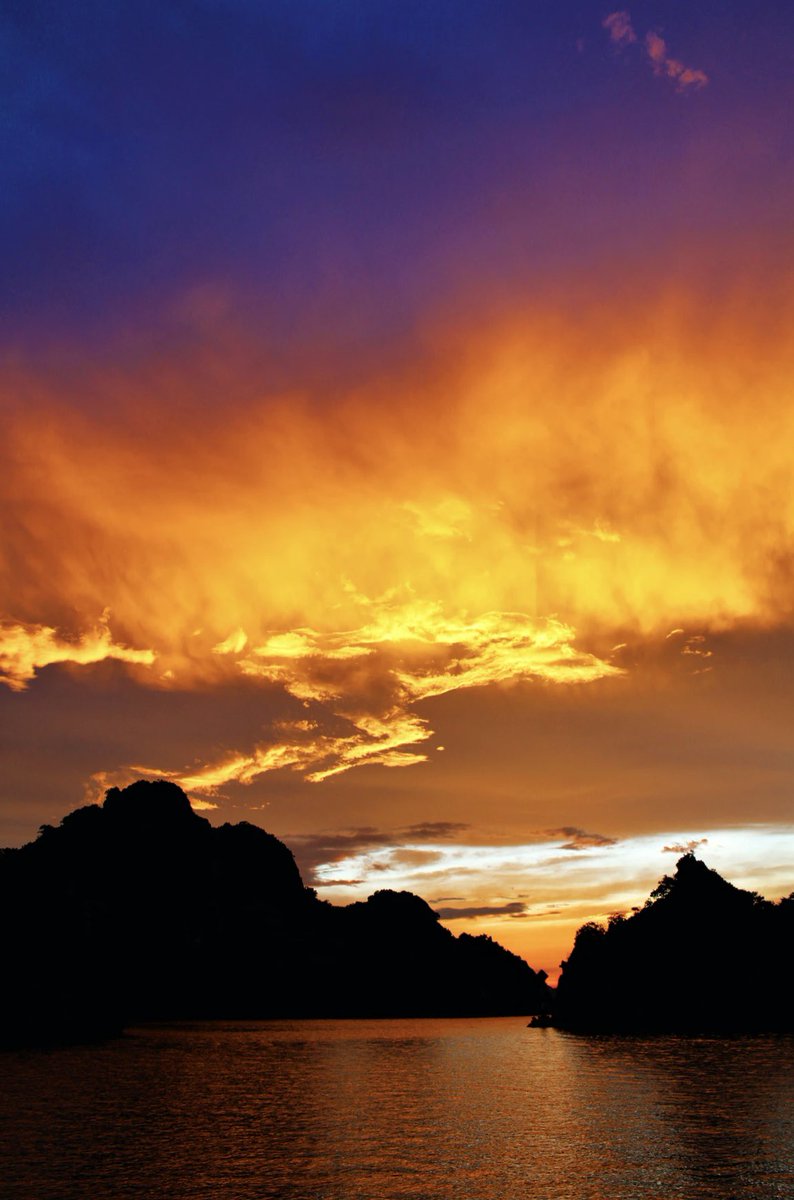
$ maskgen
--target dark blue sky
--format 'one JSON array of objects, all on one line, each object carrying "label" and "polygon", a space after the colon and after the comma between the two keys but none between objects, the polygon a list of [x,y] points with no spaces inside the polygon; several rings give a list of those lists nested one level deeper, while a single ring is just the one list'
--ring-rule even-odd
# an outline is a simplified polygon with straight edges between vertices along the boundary
[{"label": "dark blue sky", "polygon": [[[401,1],[220,0],[25,2],[4,4],[0,48],[2,100],[0,241],[4,342],[95,338],[169,321],[230,314],[295,339],[323,332],[344,342],[410,327],[419,315],[456,297],[508,288],[536,290],[561,275],[597,271],[616,258],[631,262],[688,253],[701,239],[744,238],[786,222],[791,206],[792,10],[784,3],[635,3],[628,9],[639,41],[620,50],[601,25],[611,5],[534,0]],[[640,41],[650,29],[665,37],[670,55],[709,74],[709,86],[682,95],[653,71]]]}]

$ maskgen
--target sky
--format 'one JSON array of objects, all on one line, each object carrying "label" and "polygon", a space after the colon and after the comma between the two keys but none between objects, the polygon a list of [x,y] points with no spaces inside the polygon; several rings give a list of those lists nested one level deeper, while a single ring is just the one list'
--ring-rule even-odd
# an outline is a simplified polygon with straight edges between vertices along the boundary
[{"label": "sky", "polygon": [[6,2],[0,23],[0,845],[19,845],[70,810],[138,777],[175,779],[212,823],[252,819],[285,840],[320,896],[344,904],[387,886],[420,893],[453,931],[487,932],[554,976],[579,924],[634,907],[689,848],[736,883],[775,898],[794,888],[794,679],[794,278],[792,274],[794,10],[784,2],[641,2],[621,10],[589,0],[333,0],[100,0]]}]

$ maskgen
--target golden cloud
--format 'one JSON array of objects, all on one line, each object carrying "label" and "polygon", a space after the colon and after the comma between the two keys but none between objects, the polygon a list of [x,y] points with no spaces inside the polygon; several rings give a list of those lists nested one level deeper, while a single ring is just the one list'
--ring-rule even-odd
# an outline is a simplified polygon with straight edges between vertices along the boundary
[{"label": "golden cloud", "polygon": [[[372,367],[369,381],[352,389],[269,395],[244,351],[163,360],[125,375],[86,371],[79,392],[104,397],[102,411],[80,410],[76,397],[33,368],[0,378],[5,434],[0,447],[0,614],[0,669],[4,683],[19,690],[47,665],[118,659],[144,687],[205,689],[235,679],[288,694],[306,716],[267,730],[257,746],[236,747],[172,776],[201,793],[285,767],[317,780],[359,765],[407,766],[423,761],[431,728],[423,702],[460,689],[533,680],[545,685],[587,683],[619,673],[609,648],[686,628],[685,651],[695,664],[709,656],[707,634],[744,623],[767,627],[789,622],[794,533],[792,374],[791,293],[735,295],[720,308],[709,298],[672,290],[654,304],[581,309],[575,321],[548,311],[516,311],[475,328],[450,327],[400,373]],[[207,378],[214,380],[218,404],[206,404]]]},{"label": "golden cloud", "polygon": [[108,617],[104,616],[93,629],[86,631],[74,640],[65,639],[54,628],[43,625],[5,622],[0,622],[0,681],[14,691],[23,691],[41,668],[55,664],[89,665],[111,659],[126,663],[150,666],[156,660],[152,650],[131,648],[114,642],[108,624]]}]

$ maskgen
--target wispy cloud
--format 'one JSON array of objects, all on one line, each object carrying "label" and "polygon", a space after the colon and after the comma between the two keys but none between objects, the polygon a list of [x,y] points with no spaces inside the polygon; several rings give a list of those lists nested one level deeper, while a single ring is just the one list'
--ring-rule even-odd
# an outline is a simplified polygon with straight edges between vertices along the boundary
[{"label": "wispy cloud", "polygon": [[[435,843],[454,839],[470,828],[464,822],[440,821],[412,825],[392,830],[385,830],[369,826],[357,827],[336,832],[311,835],[287,835],[286,839],[305,878],[317,886],[327,882],[316,877],[316,869],[322,865],[328,866],[362,854],[369,856],[387,850],[389,865],[397,867],[413,867],[423,865],[437,858],[437,850],[425,847],[422,843]],[[363,882],[359,879],[345,881],[334,878],[333,885],[338,886]],[[372,868],[373,860],[369,857],[368,868]]]},{"label": "wispy cloud", "polygon": [[474,919],[481,917],[485,917],[505,915],[515,918],[527,916],[525,903],[516,901],[497,905],[487,905],[463,907],[459,908],[451,907],[443,907],[435,910],[441,920]]},{"label": "wispy cloud", "polygon": [[463,920],[470,916],[513,919],[525,910],[528,917],[552,917],[551,909],[564,909],[565,921],[585,920],[597,913],[604,917],[615,910],[626,911],[643,900],[659,878],[659,852],[683,854],[708,844],[708,863],[740,887],[763,873],[765,895],[791,891],[794,834],[790,826],[753,826],[734,829],[712,829],[704,835],[681,831],[628,836],[613,845],[588,845],[576,854],[549,855],[549,841],[496,845],[470,842],[453,839],[412,847],[433,853],[432,862],[392,853],[386,847],[375,853],[371,847],[317,866],[319,880],[332,894],[335,886],[346,888],[341,898],[363,898],[375,888],[409,889],[428,898],[444,920]]},{"label": "wispy cloud", "polygon": [[[281,688],[307,708],[307,719],[278,721],[268,742],[243,751],[235,750],[190,770],[166,774],[189,792],[210,795],[229,783],[248,784],[267,772],[285,768],[299,772],[313,784],[360,766],[409,767],[426,761],[429,755],[418,747],[434,735],[428,721],[413,709],[419,701],[472,687],[533,680],[559,684],[588,682],[622,674],[622,670],[574,646],[574,630],[557,619],[537,620],[518,612],[487,612],[477,616],[449,617],[439,604],[391,594],[381,599],[358,598],[371,620],[357,629],[326,633],[307,627],[272,633],[258,646],[239,628],[212,649],[244,677]],[[144,776],[158,772],[142,765],[134,770]]]},{"label": "wispy cloud", "polygon": [[621,47],[628,45],[637,41],[637,36],[632,25],[629,13],[625,11],[615,11],[607,16],[602,23],[603,27],[608,30],[610,38],[615,44]]},{"label": "wispy cloud", "polygon": [[565,839],[560,848],[564,850],[578,851],[586,848],[605,847],[616,845],[618,840],[598,833],[588,832],[580,828],[572,826],[566,826],[544,831],[547,837],[554,840]]},{"label": "wispy cloud", "polygon": [[152,665],[156,655],[149,649],[136,649],[114,642],[105,612],[94,628],[84,632],[74,639],[66,638],[54,628],[46,625],[8,622],[0,622],[0,681],[14,691],[23,691],[41,668],[55,664],[91,665],[109,659],[146,666]]},{"label": "wispy cloud", "polygon": [[[679,92],[701,89],[707,85],[709,81],[707,74],[699,69],[689,67],[669,54],[666,42],[658,32],[651,30],[646,33],[642,43],[654,73],[671,80]],[[628,11],[622,10],[611,13],[603,20],[602,25],[608,32],[611,41],[618,49],[622,50],[640,41],[634,28]]]},{"label": "wispy cloud", "polygon": [[662,846],[662,853],[666,853],[685,854],[693,852],[699,846],[708,844],[709,839],[706,837],[689,839],[686,843],[680,841]]},{"label": "wispy cloud", "polygon": [[697,89],[704,87],[709,81],[708,77],[704,71],[688,67],[679,60],[674,58],[668,54],[666,42],[655,32],[649,31],[645,39],[645,46],[655,73],[668,78],[674,82],[678,90]]}]

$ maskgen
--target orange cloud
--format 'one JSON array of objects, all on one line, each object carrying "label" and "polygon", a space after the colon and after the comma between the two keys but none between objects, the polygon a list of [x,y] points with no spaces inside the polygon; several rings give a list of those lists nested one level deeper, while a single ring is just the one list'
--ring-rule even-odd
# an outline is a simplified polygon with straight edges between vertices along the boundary
[{"label": "orange cloud", "polygon": [[[429,722],[412,710],[420,700],[465,688],[534,679],[557,683],[586,682],[622,672],[616,667],[572,646],[573,631],[553,619],[541,624],[519,614],[491,613],[470,622],[446,620],[437,605],[397,605],[393,602],[380,609],[373,623],[351,632],[323,635],[309,629],[271,636],[247,658],[238,659],[237,666],[245,675],[278,684],[312,710],[313,720],[279,721],[268,742],[244,754],[234,753],[192,772],[168,774],[190,792],[212,793],[229,782],[249,783],[268,771],[287,768],[301,772],[313,783],[362,765],[409,766],[427,761],[427,753],[412,748],[434,736]],[[136,774],[151,775],[152,768],[139,767]]]},{"label": "orange cloud", "polygon": [[22,623],[0,622],[0,681],[14,691],[23,691],[41,668],[54,664],[88,665],[111,659],[130,664],[151,665],[156,659],[151,650],[136,650],[114,642],[105,616],[97,625],[74,640],[65,639],[52,627]]},{"label": "orange cloud", "polygon": [[[789,622],[794,500],[790,487],[794,417],[789,401],[794,349],[786,332],[794,314],[791,294],[738,293],[721,307],[711,298],[672,290],[652,304],[582,306],[575,319],[529,308],[436,335],[432,350],[386,376],[374,365],[366,382],[345,393],[267,394],[257,376],[243,349],[196,362],[174,355],[125,375],[86,371],[80,390],[106,399],[102,412],[79,414],[68,393],[33,369],[0,377],[6,432],[0,451],[2,680],[19,690],[46,664],[119,660],[144,687],[205,690],[237,680],[285,697],[291,722],[269,725],[255,745],[232,745],[172,774],[196,794],[286,768],[317,781],[359,765],[410,766],[427,759],[432,728],[426,701],[476,686],[585,684],[621,673],[613,657],[623,645],[685,629],[690,664],[708,657],[706,635],[744,623],[768,627]],[[223,406],[199,403],[211,377]],[[110,607],[114,633],[94,616]]]},{"label": "orange cloud", "polygon": [[606,16],[601,25],[608,30],[611,40],[620,47],[625,46],[637,41],[637,37],[632,25],[629,13],[625,11],[616,11]]},{"label": "orange cloud", "polygon": [[[685,66],[681,61],[669,56],[665,40],[656,31],[649,31],[644,38],[644,47],[655,74],[668,78],[674,82],[678,91],[683,92],[689,89],[700,89],[708,84],[709,79],[704,71]],[[611,42],[621,50],[639,41],[627,10],[611,12],[603,21],[602,26],[608,31]]]},{"label": "orange cloud", "polygon": [[652,31],[646,35],[645,42],[646,49],[656,74],[662,75],[674,81],[678,90],[683,91],[691,88],[698,89],[704,87],[709,81],[708,76],[702,70],[686,67],[682,62],[669,56],[665,41],[656,33]]}]

